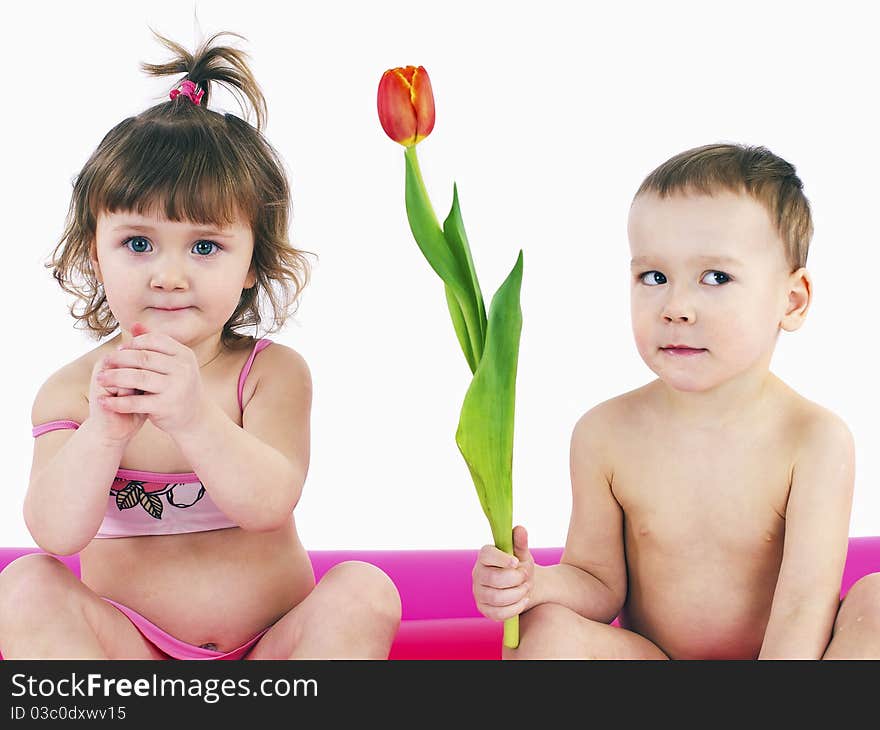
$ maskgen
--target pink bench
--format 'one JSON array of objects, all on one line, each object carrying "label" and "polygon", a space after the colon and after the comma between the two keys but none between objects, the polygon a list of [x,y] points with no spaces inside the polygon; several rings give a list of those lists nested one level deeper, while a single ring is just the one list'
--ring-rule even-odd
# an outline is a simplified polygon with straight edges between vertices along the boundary
[{"label": "pink bench", "polygon": [[[386,572],[398,588],[402,603],[402,620],[389,659],[499,659],[501,655],[502,624],[486,619],[477,611],[471,591],[471,573],[478,550],[437,550],[371,550],[309,551],[317,580],[333,565],[346,560],[360,560],[372,563]],[[841,588],[841,597],[857,579],[869,573],[880,572],[880,537],[851,537]],[[561,558],[562,548],[537,548],[532,551],[537,562],[544,565],[555,564]],[[40,551],[35,548],[0,548],[0,571],[17,556]],[[77,555],[60,558],[78,576],[79,562]]]}]

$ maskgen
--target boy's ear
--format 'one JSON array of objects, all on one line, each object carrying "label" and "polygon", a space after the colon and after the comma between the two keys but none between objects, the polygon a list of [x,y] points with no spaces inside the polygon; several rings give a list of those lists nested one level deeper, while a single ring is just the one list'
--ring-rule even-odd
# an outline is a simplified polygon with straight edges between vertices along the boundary
[{"label": "boy's ear", "polygon": [[787,305],[780,326],[787,331],[795,331],[801,327],[806,317],[811,301],[813,284],[811,276],[806,268],[801,267],[788,276],[788,290]]}]

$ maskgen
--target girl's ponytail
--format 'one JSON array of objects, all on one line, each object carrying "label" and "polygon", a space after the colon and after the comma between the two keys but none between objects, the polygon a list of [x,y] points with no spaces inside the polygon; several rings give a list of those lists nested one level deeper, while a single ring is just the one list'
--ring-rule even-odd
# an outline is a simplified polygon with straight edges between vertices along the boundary
[{"label": "girl's ponytail", "polygon": [[[182,46],[152,30],[157,40],[175,55],[174,59],[162,64],[141,63],[142,70],[153,76],[184,74],[177,82],[174,88],[179,87],[182,82],[188,80],[194,83],[204,92],[199,98],[198,106],[207,106],[211,96],[211,86],[213,82],[225,85],[236,98],[246,118],[248,105],[256,113],[256,128],[261,131],[265,125],[267,110],[265,99],[247,63],[249,56],[245,51],[229,46],[212,46],[220,36],[229,35],[245,40],[243,36],[230,32],[219,32],[208,38],[192,55]],[[190,96],[182,94],[171,100],[170,104],[183,105],[197,102]]]}]

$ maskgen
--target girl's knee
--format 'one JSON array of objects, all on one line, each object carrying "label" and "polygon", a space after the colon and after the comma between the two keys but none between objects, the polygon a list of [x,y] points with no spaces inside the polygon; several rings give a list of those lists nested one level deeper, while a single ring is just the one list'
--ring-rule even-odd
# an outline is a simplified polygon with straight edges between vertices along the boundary
[{"label": "girl's knee", "polygon": [[7,565],[0,574],[0,626],[13,617],[25,618],[35,617],[43,610],[53,610],[64,603],[69,594],[68,588],[73,576],[64,564],[50,555],[39,553],[33,553],[18,558]]},{"label": "girl's knee", "polygon": [[72,575],[63,563],[48,554],[32,553],[18,558],[8,564],[0,574],[0,594],[8,600],[34,599],[38,601],[54,595],[62,584],[67,581]]},{"label": "girl's knee", "polygon": [[356,604],[360,611],[366,610],[373,618],[397,625],[401,617],[401,602],[398,590],[388,575],[375,565],[361,561],[347,561],[333,566],[325,575],[321,582],[336,586],[346,598],[346,603]]}]

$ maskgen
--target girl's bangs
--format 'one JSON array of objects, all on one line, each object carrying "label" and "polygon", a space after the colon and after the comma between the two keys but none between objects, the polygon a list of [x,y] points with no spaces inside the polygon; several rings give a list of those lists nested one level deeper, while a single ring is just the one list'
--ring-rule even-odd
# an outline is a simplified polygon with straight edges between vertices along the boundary
[{"label": "girl's bangs", "polygon": [[250,179],[242,180],[240,161],[202,130],[201,134],[186,133],[156,124],[139,130],[147,134],[133,134],[121,145],[107,151],[102,162],[97,167],[89,195],[91,211],[105,210],[109,212],[129,211],[144,215],[163,213],[166,219],[222,227],[233,223],[243,217],[252,225],[257,213],[257,194]]}]

